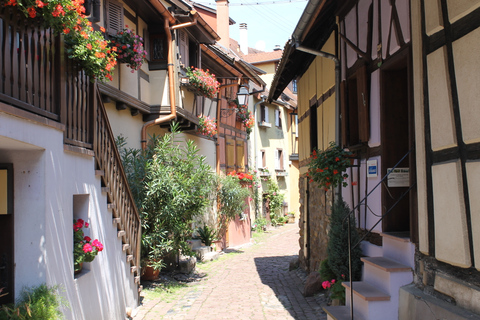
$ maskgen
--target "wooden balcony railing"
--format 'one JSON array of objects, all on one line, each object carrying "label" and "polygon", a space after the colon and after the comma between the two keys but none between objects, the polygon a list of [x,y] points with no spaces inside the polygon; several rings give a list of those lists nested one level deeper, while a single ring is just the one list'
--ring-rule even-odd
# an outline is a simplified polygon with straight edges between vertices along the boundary
[{"label": "wooden balcony railing", "polygon": [[61,123],[65,126],[64,137],[64,144],[85,149],[93,150],[98,171],[102,173],[103,190],[107,195],[108,206],[112,211],[113,217],[118,229],[118,236],[122,238],[124,250],[133,272],[140,273],[140,247],[141,227],[139,214],[130,191],[106,112],[100,97],[97,83],[92,83],[76,63],[67,58],[61,37],[54,37],[50,30],[43,29],[37,20],[26,19],[13,8],[0,6],[0,101]]},{"label": "wooden balcony railing", "polygon": [[43,28],[38,20],[30,19],[26,20],[15,8],[0,6],[0,100],[23,109],[54,120],[59,120],[59,104],[56,100],[56,89],[59,60],[59,56],[55,51],[55,39],[51,31]]}]

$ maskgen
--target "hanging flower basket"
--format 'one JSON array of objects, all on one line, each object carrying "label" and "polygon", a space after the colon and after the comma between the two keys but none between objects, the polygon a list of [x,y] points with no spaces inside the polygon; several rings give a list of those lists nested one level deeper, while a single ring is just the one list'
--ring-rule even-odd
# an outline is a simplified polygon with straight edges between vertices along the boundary
[{"label": "hanging flower basket", "polygon": [[1,5],[8,7],[15,7],[28,19],[36,19],[42,22],[45,28],[51,28],[56,35],[63,34],[64,38],[65,48],[69,59],[76,61],[89,77],[92,81],[97,80],[103,81],[106,79],[112,80],[113,69],[116,64],[116,52],[107,46],[109,42],[104,39],[103,33],[106,30],[101,26],[100,31],[96,31],[92,28],[92,24],[84,15],[85,9],[83,5],[83,1],[71,0],[10,0],[6,1],[0,1]]},{"label": "hanging flower basket", "polygon": [[216,121],[213,117],[212,119],[208,116],[200,115],[202,116],[198,116],[199,120],[199,123],[197,131],[201,134],[210,137],[214,138],[217,134],[217,126]]},{"label": "hanging flower basket", "polygon": [[186,74],[189,79],[189,84],[200,91],[198,92],[208,98],[214,98],[219,91],[220,83],[216,79],[215,75],[210,73],[208,69],[205,71],[202,69],[195,68],[190,66],[187,70]]},{"label": "hanging flower basket", "polygon": [[347,182],[345,180],[349,177],[346,172],[347,168],[351,166],[352,153],[341,148],[334,143],[336,142],[330,142],[329,147],[323,151],[321,151],[314,149],[311,155],[311,159],[307,175],[310,179],[310,183],[314,181],[318,183],[320,187],[324,188],[326,191],[330,188],[334,188],[340,185],[347,186]]},{"label": "hanging flower basket", "polygon": [[132,30],[128,29],[128,25],[126,25],[127,28],[120,31],[114,36],[112,36],[111,44],[116,50],[118,55],[116,60],[121,63],[126,63],[128,67],[132,68],[132,73],[140,68],[145,61],[147,53],[145,49],[144,50],[143,40],[140,36],[136,35]]}]

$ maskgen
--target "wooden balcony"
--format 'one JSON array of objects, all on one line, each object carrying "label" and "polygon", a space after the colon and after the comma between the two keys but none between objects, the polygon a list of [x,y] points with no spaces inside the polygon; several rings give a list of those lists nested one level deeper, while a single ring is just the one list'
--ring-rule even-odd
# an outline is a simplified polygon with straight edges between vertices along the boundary
[{"label": "wooden balcony", "polygon": [[78,66],[66,56],[61,37],[53,35],[51,31],[43,29],[40,23],[33,19],[26,19],[13,8],[0,6],[0,101],[21,109],[62,124],[64,128],[64,143],[69,149],[86,150],[94,154],[97,168],[92,168],[92,173],[101,172],[103,188],[107,195],[108,205],[111,210],[119,231],[123,231],[121,236],[133,271],[139,274],[141,225],[139,215],[129,188],[107,115],[100,96],[97,84],[92,82]]}]

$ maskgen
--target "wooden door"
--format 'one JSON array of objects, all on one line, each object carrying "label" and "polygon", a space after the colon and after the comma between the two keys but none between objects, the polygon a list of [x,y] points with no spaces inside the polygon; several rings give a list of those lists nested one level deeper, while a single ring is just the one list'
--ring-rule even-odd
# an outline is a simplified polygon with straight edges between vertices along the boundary
[{"label": "wooden door", "polygon": [[[391,168],[407,154],[411,147],[411,142],[409,128],[410,114],[409,84],[406,58],[382,70],[381,79],[382,104],[381,109],[382,161],[382,176],[386,175],[388,169]],[[410,200],[408,194],[386,215],[383,221],[383,231],[388,232],[397,232],[410,231]],[[400,197],[408,188],[410,181],[407,186],[396,186],[391,182],[386,182],[382,187],[382,206],[384,215],[397,201]],[[407,156],[400,164],[398,168],[406,168],[410,169],[410,157]]]},{"label": "wooden door", "polygon": [[0,289],[4,288],[0,294],[0,305],[13,302],[14,298],[14,242],[14,227],[13,204],[13,165],[9,164],[0,164]]}]

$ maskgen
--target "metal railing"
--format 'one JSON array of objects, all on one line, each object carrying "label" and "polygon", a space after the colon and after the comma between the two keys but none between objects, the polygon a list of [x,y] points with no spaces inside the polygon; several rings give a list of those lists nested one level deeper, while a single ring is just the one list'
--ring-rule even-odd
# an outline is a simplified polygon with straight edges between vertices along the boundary
[{"label": "metal railing", "polygon": [[411,190],[415,186],[416,182],[409,186],[407,190],[401,194],[397,200],[379,219],[359,240],[357,243],[352,246],[351,239],[351,217],[360,207],[367,199],[379,186],[383,184],[390,174],[392,172],[413,152],[414,148],[413,146],[382,178],[354,208],[345,216],[343,220],[343,224],[347,223],[348,241],[349,274],[350,294],[350,315],[352,320],[354,319],[354,311],[353,290],[352,267],[352,250],[358,246],[374,229],[398,204]]}]

